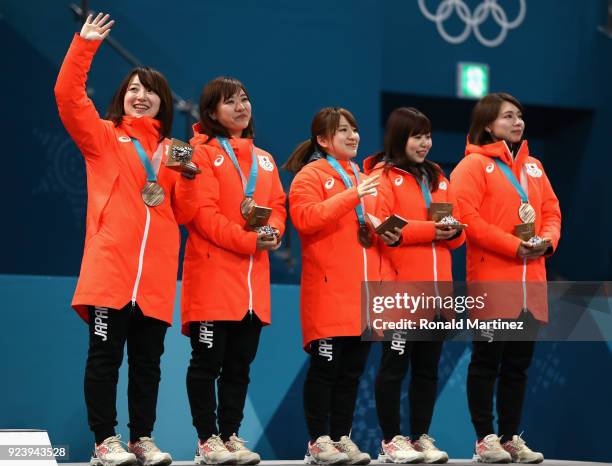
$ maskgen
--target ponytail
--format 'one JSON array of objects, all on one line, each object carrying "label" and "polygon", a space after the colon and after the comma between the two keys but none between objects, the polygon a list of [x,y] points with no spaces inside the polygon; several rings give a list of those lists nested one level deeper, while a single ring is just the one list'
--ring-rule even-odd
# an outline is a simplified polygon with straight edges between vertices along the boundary
[{"label": "ponytail", "polygon": [[311,138],[299,144],[282,167],[292,173],[297,174],[308,162],[310,158],[318,149],[318,144],[314,143]]}]

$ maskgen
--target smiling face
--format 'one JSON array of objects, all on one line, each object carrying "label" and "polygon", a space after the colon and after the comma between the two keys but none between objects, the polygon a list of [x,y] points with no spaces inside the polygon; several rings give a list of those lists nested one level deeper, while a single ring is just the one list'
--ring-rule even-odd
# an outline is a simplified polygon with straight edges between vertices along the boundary
[{"label": "smiling face", "polygon": [[317,136],[317,141],[321,147],[323,147],[327,153],[340,160],[349,160],[355,157],[357,153],[360,137],[356,127],[352,126],[344,115],[340,116],[338,127],[332,137]]},{"label": "smiling face", "polygon": [[520,142],[522,138],[525,127],[521,110],[510,102],[504,101],[501,106],[497,118],[489,125],[485,129],[491,136],[494,141],[504,140],[513,144]]},{"label": "smiling face", "polygon": [[124,96],[124,113],[128,116],[140,117],[145,116],[155,118],[159,112],[161,99],[154,91],[145,88],[141,83],[138,74],[134,74],[128,86]]},{"label": "smiling face", "polygon": [[422,163],[425,159],[432,146],[432,140],[430,132],[425,134],[413,135],[408,138],[405,149],[406,156],[409,161],[416,163]]},{"label": "smiling face", "polygon": [[242,133],[249,125],[251,118],[251,103],[245,92],[242,89],[232,95],[220,100],[217,105],[215,111],[211,113],[210,117],[222,125],[232,137],[241,137]]}]

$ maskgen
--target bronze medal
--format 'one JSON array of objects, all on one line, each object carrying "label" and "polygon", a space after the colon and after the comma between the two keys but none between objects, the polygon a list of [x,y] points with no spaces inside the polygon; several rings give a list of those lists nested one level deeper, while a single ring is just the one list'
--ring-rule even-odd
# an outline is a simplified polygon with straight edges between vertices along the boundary
[{"label": "bronze medal", "polygon": [[150,182],[148,181],[145,185],[141,192],[141,196],[145,204],[151,207],[155,207],[159,205],[163,202],[165,195],[162,186],[155,182]]},{"label": "bronze medal", "polygon": [[520,205],[518,213],[520,218],[522,222],[527,223],[534,223],[536,218],[535,209],[527,202],[525,202]]},{"label": "bronze medal", "polygon": [[240,206],[240,210],[243,217],[243,218],[247,219],[248,218],[255,207],[256,206],[255,202],[252,197],[245,197],[241,203]]},{"label": "bronze medal", "polygon": [[367,224],[359,224],[358,235],[358,240],[361,246],[365,248],[370,248],[373,243],[373,236],[372,232]]}]

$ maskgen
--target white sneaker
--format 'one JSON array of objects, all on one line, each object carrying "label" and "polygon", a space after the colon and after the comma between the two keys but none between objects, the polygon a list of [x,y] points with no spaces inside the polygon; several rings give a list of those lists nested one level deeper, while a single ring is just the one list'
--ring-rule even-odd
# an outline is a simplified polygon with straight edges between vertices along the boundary
[{"label": "white sneaker", "polygon": [[504,443],[502,446],[511,456],[512,462],[519,463],[540,463],[544,460],[543,453],[532,451],[521,437],[522,436],[513,435],[512,439]]},{"label": "white sneaker", "polygon": [[338,450],[334,443],[328,435],[325,436],[321,436],[313,442],[308,442],[307,453],[304,459],[306,464],[324,465],[339,464],[343,464],[349,461],[348,455]]},{"label": "white sneaker", "polygon": [[198,439],[198,445],[194,459],[194,462],[199,465],[212,464],[221,464],[236,463],[237,459],[235,454],[229,451],[221,439],[218,435],[213,435],[203,443]]},{"label": "white sneaker", "polygon": [[225,444],[225,445],[229,452],[233,453],[236,457],[236,463],[243,465],[251,465],[258,464],[261,460],[260,455],[252,451],[245,446],[246,441],[240,438],[234,433]]},{"label": "white sneaker", "polygon": [[397,434],[391,441],[387,443],[383,440],[381,443],[381,450],[378,457],[379,462],[384,463],[394,463],[401,464],[422,462],[425,458],[424,454],[415,450],[409,438]]},{"label": "white sneaker", "polygon": [[334,445],[340,452],[345,453],[348,457],[348,464],[357,465],[362,465],[369,464],[371,460],[370,455],[364,452],[361,452],[357,445],[347,436],[342,436],[339,441],[334,443]]},{"label": "white sneaker", "polygon": [[172,459],[170,454],[160,450],[154,442],[154,439],[149,437],[140,437],[135,443],[128,442],[128,450],[135,455],[140,466],[166,466],[172,464]]},{"label": "white sneaker", "polygon": [[448,455],[446,452],[439,449],[434,445],[435,440],[431,437],[426,434],[422,434],[418,440],[411,442],[415,450],[423,453],[424,457],[424,462],[429,464],[434,463],[444,463],[448,462]]},{"label": "white sneaker", "polygon": [[475,453],[473,457],[473,461],[484,463],[509,463],[512,459],[510,454],[500,445],[500,438],[493,434],[489,434],[481,442],[476,442]]},{"label": "white sneaker", "polygon": [[135,455],[125,450],[121,441],[120,440],[120,435],[116,435],[107,438],[98,445],[94,445],[94,452],[90,461],[90,466],[120,466],[137,465],[137,459]]}]

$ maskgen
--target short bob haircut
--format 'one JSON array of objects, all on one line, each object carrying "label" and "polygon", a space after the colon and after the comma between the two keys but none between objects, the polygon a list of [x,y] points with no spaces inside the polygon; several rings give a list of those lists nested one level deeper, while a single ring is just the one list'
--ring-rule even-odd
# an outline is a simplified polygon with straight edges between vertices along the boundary
[{"label": "short bob haircut", "polygon": [[[213,119],[211,115],[215,112],[219,103],[232,96],[238,92],[243,91],[250,100],[249,95],[244,85],[238,80],[232,77],[220,76],[208,82],[204,87],[201,94],[199,102],[200,132],[209,136],[210,138],[219,136],[229,138],[230,136],[226,128],[217,121]],[[254,138],[254,132],[253,119],[252,115],[248,125],[243,131],[241,137],[246,138]]]},{"label": "short bob haircut", "polygon": [[427,159],[420,163],[416,163],[409,160],[406,154],[406,147],[409,137],[430,134],[432,129],[432,124],[428,117],[417,109],[412,107],[401,107],[394,110],[389,116],[386,125],[384,140],[384,151],[375,155],[374,163],[385,161],[385,172],[394,167],[402,169],[412,174],[416,178],[420,180],[425,173],[430,184],[431,191],[435,192],[438,188],[439,180],[443,175],[441,168],[436,164]]},{"label": "short bob haircut", "polygon": [[525,113],[523,107],[517,99],[511,95],[506,93],[491,93],[480,100],[475,106],[471,115],[471,123],[468,137],[469,143],[481,146],[495,142],[490,134],[485,128],[496,120],[504,102],[508,102],[514,105],[519,109],[521,113]]},{"label": "short bob haircut", "polygon": [[166,79],[161,73],[154,69],[147,67],[136,67],[126,76],[115,93],[113,97],[105,118],[111,121],[117,126],[121,124],[123,116],[125,115],[124,102],[124,98],[130,83],[135,75],[138,75],[140,82],[145,88],[154,92],[160,97],[160,107],[158,113],[154,118],[161,122],[160,135],[160,141],[165,138],[169,137],[172,129],[173,115],[173,102],[171,89]]}]

